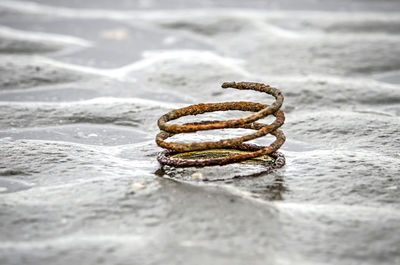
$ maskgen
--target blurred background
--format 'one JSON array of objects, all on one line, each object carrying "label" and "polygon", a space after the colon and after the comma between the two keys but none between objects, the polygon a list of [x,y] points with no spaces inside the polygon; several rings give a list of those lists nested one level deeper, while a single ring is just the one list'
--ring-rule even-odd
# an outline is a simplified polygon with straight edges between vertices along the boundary
[{"label": "blurred background", "polygon": [[[291,0],[205,1],[161,0],[52,0],[18,1],[0,0],[0,264],[366,264],[400,264],[400,186],[400,2],[396,0]],[[251,175],[263,172],[263,166],[245,163],[220,167],[177,169],[162,169],[155,158],[160,150],[153,139],[159,130],[156,121],[163,114],[173,109],[203,102],[248,101],[270,104],[273,97],[250,91],[221,90],[220,85],[226,81],[251,81],[269,84],[283,91],[286,120],[283,129],[288,139],[281,149],[287,160],[286,166],[278,171],[255,178],[232,179],[237,175]],[[245,130],[224,130],[176,136],[171,140],[188,141],[213,140],[248,134]],[[180,122],[202,119],[230,119],[249,115],[233,111],[183,118]],[[202,182],[198,175],[210,179],[227,179],[219,182]],[[254,142],[268,145],[274,138],[266,137]]]}]

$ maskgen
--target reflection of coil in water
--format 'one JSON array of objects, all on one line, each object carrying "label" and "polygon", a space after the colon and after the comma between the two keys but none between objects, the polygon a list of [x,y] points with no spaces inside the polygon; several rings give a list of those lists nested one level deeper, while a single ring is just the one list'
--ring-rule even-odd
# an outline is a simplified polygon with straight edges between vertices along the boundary
[{"label": "reflection of coil in water", "polygon": [[[160,117],[158,121],[158,125],[161,131],[156,137],[156,143],[161,147],[167,149],[158,155],[158,160],[161,164],[180,167],[223,165],[242,161],[258,157],[267,155],[275,159],[274,163],[270,166],[271,170],[282,167],[285,163],[285,159],[283,155],[277,151],[285,141],[285,137],[282,131],[278,129],[285,121],[284,112],[280,110],[284,98],[281,92],[277,89],[260,83],[244,82],[227,82],[222,84],[222,88],[235,88],[241,90],[252,90],[266,93],[275,97],[276,101],[271,105],[249,102],[235,102],[213,103],[193,105],[179,109],[175,109]],[[192,142],[194,143],[167,142],[164,140],[177,134],[194,132],[202,130],[224,129],[225,128],[240,128],[257,130],[256,132],[245,136],[221,140],[213,142]],[[231,110],[250,111],[256,113],[244,118],[235,120],[217,121],[206,121],[187,123],[181,125],[166,123],[184,116],[202,114],[208,112],[225,111]],[[218,157],[208,157],[200,159],[191,159],[183,158],[186,152],[203,151],[205,150],[221,152],[225,155]],[[267,135],[272,134],[277,138],[270,146],[260,146],[253,144],[247,144],[243,142]],[[257,123],[256,121],[272,114],[277,118],[270,124]],[[246,152],[236,152],[228,149],[240,150]],[[225,149],[223,150],[210,150],[212,149]]]}]

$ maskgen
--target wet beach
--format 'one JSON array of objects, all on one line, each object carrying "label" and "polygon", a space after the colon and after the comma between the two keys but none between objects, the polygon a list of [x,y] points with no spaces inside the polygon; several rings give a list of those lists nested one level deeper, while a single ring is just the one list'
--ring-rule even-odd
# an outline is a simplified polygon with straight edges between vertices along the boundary
[{"label": "wet beach", "polygon": [[[154,0],[128,1],[2,0],[0,8],[0,264],[299,264],[400,264],[400,3],[396,1],[314,1],[310,0],[292,1],[168,1]],[[161,168],[155,157],[162,149],[156,145],[157,119],[170,110],[193,104],[211,102],[244,101],[272,104],[272,96],[251,91],[224,90],[219,86],[226,81],[251,81],[265,83],[280,89],[286,98],[282,108],[287,116],[283,129],[287,139],[280,151],[286,156],[286,166],[270,174],[258,174],[264,170],[262,165],[247,163],[201,168]],[[175,136],[171,140],[189,142],[246,135],[247,130],[222,130]],[[236,111],[225,113],[218,112],[179,119],[180,123],[196,120],[240,118],[250,114]],[[274,138],[269,136],[253,141],[259,144],[269,144]],[[258,175],[239,179],[236,175]]]}]

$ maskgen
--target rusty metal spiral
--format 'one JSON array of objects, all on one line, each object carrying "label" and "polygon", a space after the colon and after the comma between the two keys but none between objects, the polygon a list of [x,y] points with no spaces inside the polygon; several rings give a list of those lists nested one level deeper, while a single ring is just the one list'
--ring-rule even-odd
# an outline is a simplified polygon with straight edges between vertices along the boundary
[{"label": "rusty metal spiral", "polygon": [[[156,137],[156,141],[157,145],[165,149],[157,157],[158,161],[163,165],[179,167],[204,166],[222,165],[239,162],[258,157],[268,155],[276,161],[270,166],[271,170],[282,167],[285,163],[285,159],[283,155],[276,151],[282,146],[285,141],[285,134],[278,128],[283,125],[285,118],[283,111],[280,109],[283,103],[284,98],[280,90],[261,83],[245,82],[226,82],[222,84],[222,88],[233,88],[241,90],[252,90],[266,93],[272,95],[276,100],[270,105],[243,101],[235,102],[213,103],[192,105],[182,108],[173,110],[161,116],[158,121],[158,125],[161,131]],[[180,133],[190,133],[203,130],[225,129],[226,128],[240,128],[257,130],[256,132],[240,137],[232,138],[211,142],[195,142],[191,143],[171,142],[165,142],[166,139]],[[218,121],[204,121],[181,124],[169,124],[168,122],[184,116],[202,114],[207,112],[224,111],[230,110],[250,111],[255,113],[247,117],[234,120]],[[176,157],[182,153],[209,150],[215,149],[228,149],[232,150],[245,151],[222,157],[215,157],[200,159],[189,159]],[[268,146],[243,143],[266,135],[268,134],[275,136],[276,140]],[[269,115],[275,115],[275,120],[270,124],[266,124],[255,122],[258,120],[266,117]]]}]

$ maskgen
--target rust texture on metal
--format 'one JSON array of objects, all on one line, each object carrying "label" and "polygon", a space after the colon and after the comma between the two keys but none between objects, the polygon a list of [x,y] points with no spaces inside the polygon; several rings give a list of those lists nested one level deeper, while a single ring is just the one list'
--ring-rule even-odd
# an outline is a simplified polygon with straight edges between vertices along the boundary
[{"label": "rust texture on metal", "polygon": [[[157,145],[167,150],[160,153],[157,159],[161,164],[179,167],[202,166],[223,165],[231,163],[239,162],[265,155],[269,155],[280,159],[274,164],[274,168],[281,167],[285,164],[284,156],[276,151],[282,146],[285,141],[285,134],[278,128],[283,125],[285,118],[283,111],[280,109],[283,103],[284,98],[280,90],[261,83],[245,82],[226,82],[222,84],[222,88],[233,88],[241,90],[252,90],[266,93],[272,95],[276,100],[270,105],[243,101],[239,102],[210,103],[193,105],[178,109],[173,110],[160,117],[158,121],[158,125],[161,131],[156,137],[156,141]],[[224,128],[241,128],[254,130],[257,132],[240,137],[230,138],[212,142],[195,142],[191,143],[171,142],[165,142],[166,139],[180,133],[189,133],[204,130],[226,129]],[[247,117],[234,120],[218,121],[204,121],[181,124],[170,124],[169,121],[177,119],[184,116],[202,114],[207,112],[224,111],[230,110],[250,111],[255,113]],[[211,149],[232,149],[245,151],[249,152],[218,158],[190,159],[185,159],[172,156],[177,153],[207,150]],[[275,136],[276,140],[268,146],[261,146],[253,144],[244,143],[268,134]],[[255,122],[258,120],[264,118],[269,115],[275,115],[275,120],[270,124],[266,124]]]}]

